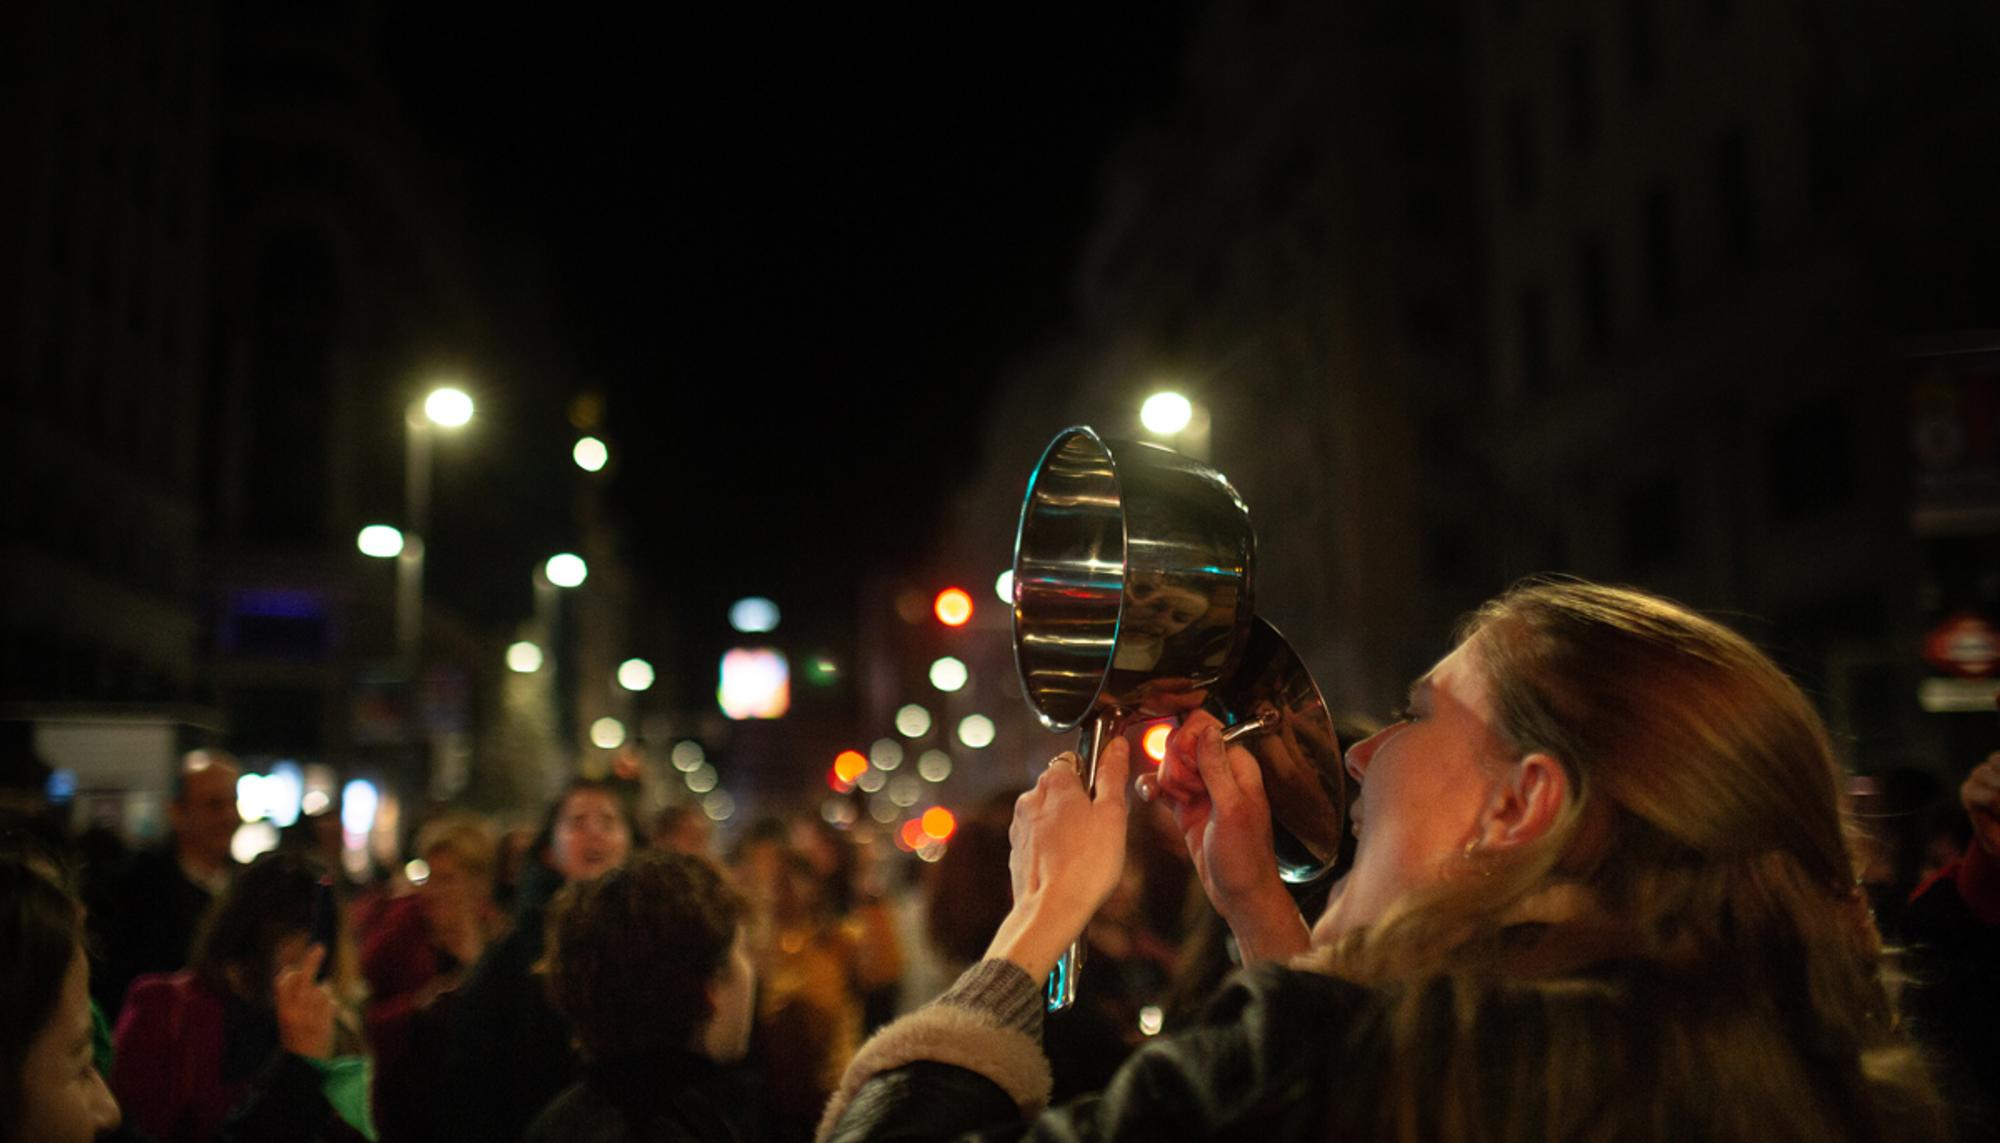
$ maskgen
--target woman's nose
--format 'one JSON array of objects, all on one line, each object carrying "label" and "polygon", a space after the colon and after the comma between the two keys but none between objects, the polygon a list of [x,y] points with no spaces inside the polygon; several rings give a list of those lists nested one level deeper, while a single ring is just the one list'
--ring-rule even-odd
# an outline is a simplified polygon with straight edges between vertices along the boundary
[{"label": "woman's nose", "polygon": [[1356,782],[1363,781],[1365,773],[1372,756],[1393,728],[1384,728],[1360,742],[1354,744],[1346,751],[1344,763],[1348,773]]}]

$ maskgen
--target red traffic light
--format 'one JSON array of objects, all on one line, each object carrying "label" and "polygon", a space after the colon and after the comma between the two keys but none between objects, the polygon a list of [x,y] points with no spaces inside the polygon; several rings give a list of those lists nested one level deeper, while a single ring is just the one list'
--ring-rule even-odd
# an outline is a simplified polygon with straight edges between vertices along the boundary
[{"label": "red traffic light", "polygon": [[960,627],[969,621],[973,613],[973,602],[971,596],[965,591],[956,587],[950,587],[939,593],[934,602],[934,613],[940,622],[951,627]]}]

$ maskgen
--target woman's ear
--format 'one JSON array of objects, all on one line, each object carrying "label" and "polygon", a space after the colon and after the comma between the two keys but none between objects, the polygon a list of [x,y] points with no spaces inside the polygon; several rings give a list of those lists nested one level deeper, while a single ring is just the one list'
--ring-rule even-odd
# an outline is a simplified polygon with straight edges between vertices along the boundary
[{"label": "woman's ear", "polygon": [[1483,812],[1478,836],[1480,846],[1490,850],[1509,850],[1529,844],[1543,837],[1554,827],[1571,796],[1567,769],[1556,759],[1547,753],[1537,752],[1528,755],[1510,768],[1508,773],[1496,786]]}]

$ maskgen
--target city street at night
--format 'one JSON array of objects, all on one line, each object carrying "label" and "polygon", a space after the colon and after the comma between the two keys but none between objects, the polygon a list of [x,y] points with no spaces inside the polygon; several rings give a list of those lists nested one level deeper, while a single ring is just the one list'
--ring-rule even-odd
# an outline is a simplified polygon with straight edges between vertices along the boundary
[{"label": "city street at night", "polygon": [[0,330],[0,1141],[769,1141],[968,1138],[2000,1140],[2000,261],[2000,7],[1968,0],[1436,0],[1064,6],[530,7],[29,0],[0,23],[9,141]]}]

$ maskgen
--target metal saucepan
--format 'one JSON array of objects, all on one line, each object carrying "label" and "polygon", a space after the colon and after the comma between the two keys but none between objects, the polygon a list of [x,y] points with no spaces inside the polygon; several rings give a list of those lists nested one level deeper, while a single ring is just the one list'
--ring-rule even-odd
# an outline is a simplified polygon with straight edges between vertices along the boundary
[{"label": "metal saucepan", "polygon": [[[1330,716],[1307,670],[1277,631],[1253,616],[1255,537],[1244,502],[1221,474],[1175,451],[1139,442],[1109,441],[1081,425],[1058,433],[1031,475],[1017,534],[1013,577],[1015,653],[1026,699],[1039,720],[1053,731],[1079,730],[1078,754],[1085,785],[1094,788],[1096,757],[1103,743],[1138,720],[1185,715],[1198,707],[1212,710],[1229,726],[1225,739],[1257,735],[1247,746],[1259,761],[1271,799],[1281,876],[1293,885],[1313,881],[1333,868],[1344,836],[1348,786]],[[1049,980],[1048,1006],[1053,1011],[1072,1003],[1081,947],[1075,946]]]}]

